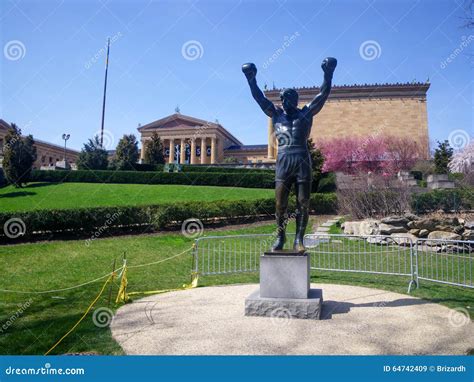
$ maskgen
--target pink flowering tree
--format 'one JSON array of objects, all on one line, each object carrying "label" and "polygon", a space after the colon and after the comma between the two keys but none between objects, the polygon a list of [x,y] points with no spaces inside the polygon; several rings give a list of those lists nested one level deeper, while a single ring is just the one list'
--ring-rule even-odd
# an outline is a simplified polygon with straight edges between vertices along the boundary
[{"label": "pink flowering tree", "polygon": [[348,137],[340,139],[325,140],[319,143],[319,146],[324,155],[325,159],[323,170],[324,172],[335,171],[343,172],[348,174],[359,173],[379,173],[389,177],[401,170],[409,170],[420,157],[420,151],[418,145],[412,139],[386,136],[377,136],[359,137]]}]

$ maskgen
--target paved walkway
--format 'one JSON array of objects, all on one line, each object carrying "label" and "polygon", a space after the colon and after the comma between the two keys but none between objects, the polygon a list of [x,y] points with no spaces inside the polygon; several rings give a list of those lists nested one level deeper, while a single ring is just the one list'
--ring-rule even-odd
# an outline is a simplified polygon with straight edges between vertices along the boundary
[{"label": "paved walkway", "polygon": [[470,348],[474,348],[474,324],[460,312],[406,295],[362,287],[325,284],[316,285],[324,292],[323,319],[319,321],[282,318],[244,317],[244,299],[258,287],[257,284],[213,287],[207,287],[150,296],[119,308],[111,326],[113,336],[128,354],[360,354],[463,354]]}]

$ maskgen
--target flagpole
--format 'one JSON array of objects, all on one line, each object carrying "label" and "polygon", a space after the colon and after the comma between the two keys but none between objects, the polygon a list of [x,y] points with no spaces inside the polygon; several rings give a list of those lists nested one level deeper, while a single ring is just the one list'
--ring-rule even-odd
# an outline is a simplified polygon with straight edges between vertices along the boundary
[{"label": "flagpole", "polygon": [[105,109],[106,99],[107,79],[108,72],[109,56],[110,42],[110,38],[108,38],[107,47],[106,61],[105,72],[104,91],[103,96],[102,115],[101,126],[101,131],[100,144],[102,148],[103,146],[103,139],[104,127]]}]

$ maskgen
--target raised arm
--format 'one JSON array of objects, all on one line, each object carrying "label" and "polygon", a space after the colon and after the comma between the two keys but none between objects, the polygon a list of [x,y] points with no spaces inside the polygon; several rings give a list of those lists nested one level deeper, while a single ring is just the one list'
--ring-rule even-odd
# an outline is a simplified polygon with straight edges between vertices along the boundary
[{"label": "raised arm", "polygon": [[320,93],[308,104],[306,106],[309,112],[312,116],[316,115],[321,110],[330,94],[332,83],[332,79],[334,71],[337,65],[337,59],[330,57],[324,59],[321,66],[324,72],[324,79],[320,89]]},{"label": "raised arm", "polygon": [[273,117],[276,111],[274,104],[268,99],[265,96],[257,84],[256,78],[257,70],[256,66],[252,63],[247,63],[242,66],[242,70],[246,77],[253,97],[260,107],[265,114],[270,117]]}]

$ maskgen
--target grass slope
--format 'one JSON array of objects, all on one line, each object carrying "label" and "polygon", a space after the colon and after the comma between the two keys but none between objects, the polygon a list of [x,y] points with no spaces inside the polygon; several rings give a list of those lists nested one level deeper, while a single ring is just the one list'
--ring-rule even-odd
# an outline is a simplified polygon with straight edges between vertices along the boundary
[{"label": "grass slope", "polygon": [[0,189],[0,211],[21,211],[43,209],[62,209],[103,206],[114,206],[156,204],[167,202],[231,200],[256,199],[270,197],[274,194],[274,190],[203,186],[163,185],[117,184],[83,183],[64,183],[60,184],[50,183],[33,183],[22,189],[17,189],[11,186]]}]

